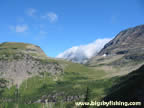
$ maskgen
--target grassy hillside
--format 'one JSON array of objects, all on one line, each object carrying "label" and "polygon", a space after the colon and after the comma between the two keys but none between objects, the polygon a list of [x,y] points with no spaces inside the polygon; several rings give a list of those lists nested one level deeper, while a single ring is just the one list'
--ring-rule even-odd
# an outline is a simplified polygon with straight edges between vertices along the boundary
[{"label": "grassy hillside", "polygon": [[0,43],[0,47],[1,49],[6,48],[12,48],[15,49],[13,48],[18,49],[27,49],[25,48],[29,45],[33,45],[31,44],[22,43],[12,42],[5,42],[1,44]]},{"label": "grassy hillside", "polygon": [[[82,101],[85,99],[87,87],[90,91],[89,95],[89,99],[98,100],[99,100],[106,95],[107,91],[108,87],[109,88],[116,82],[117,78],[109,79],[103,79],[103,77],[108,74],[103,70],[92,67],[88,67],[80,64],[70,62],[63,60],[50,59],[46,59],[42,62],[46,63],[53,62],[60,64],[64,66],[64,73],[59,75],[58,74],[54,75],[52,75],[48,73],[43,72],[36,76],[31,77],[24,81],[18,89],[15,85],[10,88],[3,88],[3,90],[0,95],[1,95],[1,105],[5,105],[4,102],[7,101],[10,103],[12,102],[14,107],[19,106],[19,108],[24,108],[28,105],[23,105],[25,106],[21,107],[22,104],[26,104],[31,103],[31,106],[36,105],[32,103],[34,103],[40,99],[43,100],[49,96],[49,104],[54,106],[58,106],[63,105],[63,107],[68,107],[69,105],[69,108],[73,106],[75,101]],[[40,108],[42,104],[37,104],[37,107]],[[7,108],[9,108],[9,103],[8,105],[6,104]],[[52,103],[54,102],[55,100],[57,104]],[[52,96],[56,96],[53,99]]]},{"label": "grassy hillside", "polygon": [[[142,106],[140,107],[138,105],[138,108],[142,108],[144,107],[143,96],[144,98],[143,90],[144,92],[144,83],[143,85],[144,79],[144,66],[140,67],[140,68],[125,76],[121,77],[119,83],[118,83],[114,86],[109,89],[108,95],[103,99],[106,101],[119,101],[134,102],[142,102]],[[136,106],[130,107],[129,105],[129,108],[137,108]],[[117,108],[116,106],[114,107],[109,107],[112,108]]]},{"label": "grassy hillside", "polygon": [[23,53],[26,53],[31,55],[32,56],[39,57],[43,58],[41,57],[45,58],[47,57],[44,53],[40,48],[40,47],[35,45],[24,43],[10,42],[3,42],[5,43],[1,43],[0,46],[0,57],[3,58],[10,59],[21,58],[17,56],[23,56]]}]

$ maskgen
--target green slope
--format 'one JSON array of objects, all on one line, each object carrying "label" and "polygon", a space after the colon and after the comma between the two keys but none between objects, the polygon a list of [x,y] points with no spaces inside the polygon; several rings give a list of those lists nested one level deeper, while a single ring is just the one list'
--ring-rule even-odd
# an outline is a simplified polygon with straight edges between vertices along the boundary
[{"label": "green slope", "polygon": [[[119,83],[116,84],[116,85],[109,89],[108,95],[102,100],[109,101],[116,101],[137,102],[141,102],[142,104],[142,106],[131,106],[131,107],[129,106],[128,108],[142,108],[144,107],[144,103],[143,99],[144,95],[143,93],[144,89],[144,83],[143,85],[144,79],[144,65],[142,66],[138,69],[125,76],[121,77]],[[109,107],[112,108],[122,108],[120,107],[112,106],[114,107]]]}]

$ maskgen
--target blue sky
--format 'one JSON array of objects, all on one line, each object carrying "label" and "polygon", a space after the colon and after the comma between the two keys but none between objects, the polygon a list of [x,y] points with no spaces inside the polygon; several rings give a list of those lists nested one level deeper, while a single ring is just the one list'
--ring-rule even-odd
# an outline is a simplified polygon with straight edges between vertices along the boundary
[{"label": "blue sky", "polygon": [[85,45],[91,43],[97,39],[110,38],[114,37],[117,33],[124,29],[138,25],[144,24],[144,4],[143,0],[0,0],[0,42],[23,42],[35,44],[40,46],[45,52],[49,56],[54,57],[65,50],[74,46]]}]

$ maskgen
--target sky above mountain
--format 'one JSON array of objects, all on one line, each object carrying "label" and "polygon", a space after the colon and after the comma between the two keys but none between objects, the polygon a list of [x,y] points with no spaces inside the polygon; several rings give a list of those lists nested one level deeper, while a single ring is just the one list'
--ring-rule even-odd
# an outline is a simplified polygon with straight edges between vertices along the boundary
[{"label": "sky above mountain", "polygon": [[49,56],[54,57],[68,49],[77,46],[85,46],[91,44],[98,39],[106,39],[104,38],[110,39],[114,37],[117,33],[124,29],[138,25],[144,24],[144,0],[0,0],[0,42],[23,42],[35,44],[40,46],[45,52]]}]

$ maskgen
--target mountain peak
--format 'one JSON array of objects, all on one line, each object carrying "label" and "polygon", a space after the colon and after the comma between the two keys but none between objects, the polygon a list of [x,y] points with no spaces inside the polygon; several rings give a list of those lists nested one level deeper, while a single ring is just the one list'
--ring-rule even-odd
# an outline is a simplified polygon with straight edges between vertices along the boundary
[{"label": "mountain peak", "polygon": [[105,45],[103,49],[99,52],[99,55],[110,54],[110,55],[117,54],[121,54],[131,52],[140,50],[144,48],[143,46],[144,40],[144,25],[140,25],[138,26],[124,30],[119,33],[115,38]]}]

